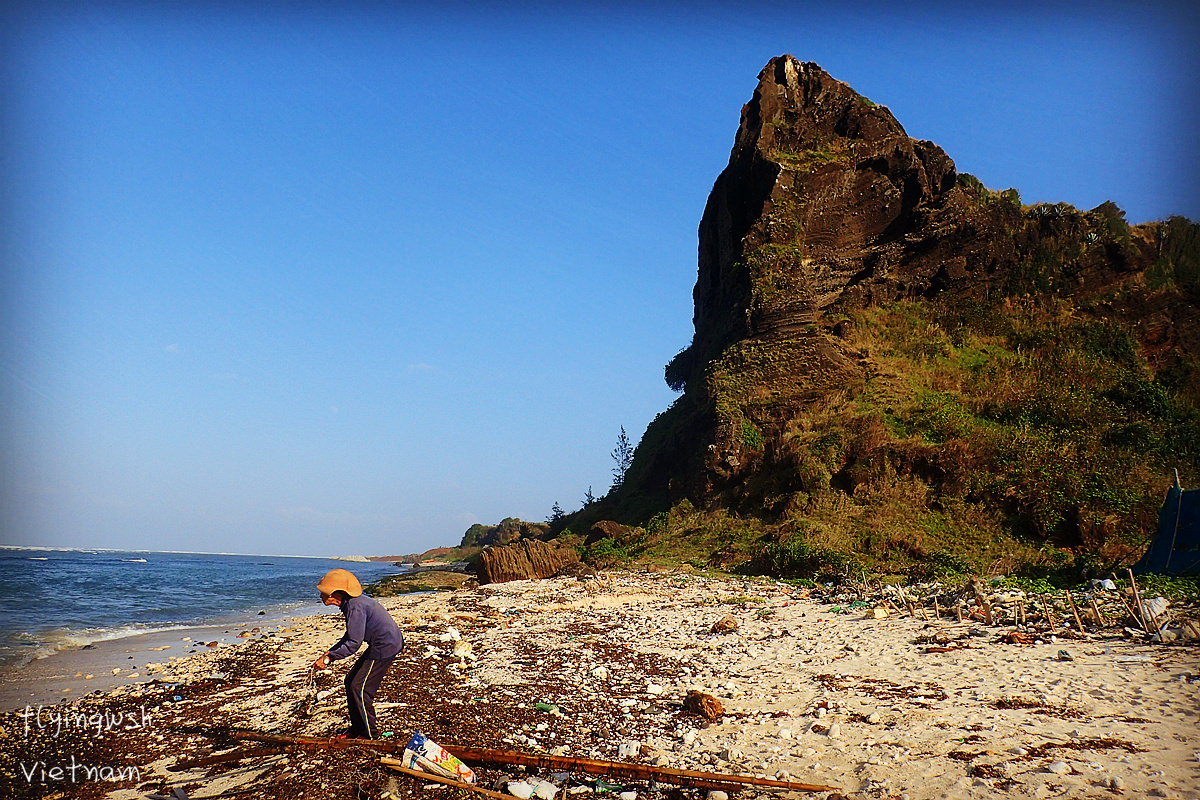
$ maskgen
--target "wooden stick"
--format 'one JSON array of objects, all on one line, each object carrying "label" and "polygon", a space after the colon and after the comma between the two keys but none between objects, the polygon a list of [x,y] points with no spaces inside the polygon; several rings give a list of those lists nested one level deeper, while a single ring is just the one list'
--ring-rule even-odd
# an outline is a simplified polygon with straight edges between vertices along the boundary
[{"label": "wooden stick", "polygon": [[770,779],[744,775],[706,773],[651,766],[626,762],[614,762],[539,754],[530,755],[514,752],[443,746],[451,753],[465,762],[470,762],[532,766],[542,769],[557,768],[576,769],[594,774],[604,773],[645,780],[653,778],[661,782],[684,786],[724,788],[714,784],[766,787],[795,791],[837,791],[837,787],[833,787]]},{"label": "wooden stick", "polygon": [[1069,590],[1065,593],[1079,631],[1081,634],[1085,631],[1082,623],[1075,603]]},{"label": "wooden stick", "polygon": [[405,766],[403,761],[387,756],[380,756],[380,763],[387,768],[416,778],[449,786],[486,797],[497,798],[501,800],[511,800],[511,796],[479,787],[475,785],[432,773],[412,769]]},{"label": "wooden stick", "polygon": [[1054,634],[1056,627],[1055,620],[1051,615],[1050,608],[1044,594],[1039,595],[1047,621],[1050,627],[1050,632]]},{"label": "wooden stick", "polygon": [[1118,595],[1118,599],[1121,603],[1128,616],[1132,619],[1139,622],[1142,626],[1143,630],[1145,631],[1144,623],[1140,623],[1139,617],[1136,613],[1124,599]]},{"label": "wooden stick", "polygon": [[954,609],[957,623],[962,623],[962,608],[961,603],[956,603]]},{"label": "wooden stick", "polygon": [[[819,792],[838,791],[838,787],[774,780],[743,775],[707,773],[659,767],[627,762],[616,762],[504,751],[447,746],[443,744],[444,749],[465,762],[519,765],[547,768],[556,767],[577,769],[594,774],[605,774],[644,780],[650,779],[685,787],[710,785],[714,784],[770,787],[793,791]],[[395,753],[402,752],[406,743],[356,739],[333,739],[276,735],[243,730],[232,730],[227,733],[234,739],[258,741],[321,749],[341,749],[360,747],[382,752]]]},{"label": "wooden stick", "polygon": [[1094,595],[1089,595],[1090,604],[1094,615],[1098,623],[1101,627],[1107,627],[1108,624],[1097,603]]},{"label": "wooden stick", "polygon": [[1128,572],[1133,590],[1143,630],[1148,633],[1150,632],[1147,618],[1148,614],[1142,601],[1131,568]]},{"label": "wooden stick", "polygon": [[936,594],[933,598],[934,607],[935,619],[940,619],[941,613]]}]

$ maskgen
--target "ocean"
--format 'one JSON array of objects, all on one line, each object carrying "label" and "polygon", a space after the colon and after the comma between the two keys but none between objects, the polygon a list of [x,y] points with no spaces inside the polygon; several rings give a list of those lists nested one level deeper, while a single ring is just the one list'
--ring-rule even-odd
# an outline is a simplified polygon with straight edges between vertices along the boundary
[{"label": "ocean", "polygon": [[382,562],[350,562],[327,558],[131,551],[0,547],[0,666],[15,668],[65,649],[150,632],[188,628],[201,625],[243,622],[258,617],[261,610],[272,616],[292,610],[322,611],[315,584],[328,570],[339,567],[351,570],[363,584],[400,571],[396,565]]}]

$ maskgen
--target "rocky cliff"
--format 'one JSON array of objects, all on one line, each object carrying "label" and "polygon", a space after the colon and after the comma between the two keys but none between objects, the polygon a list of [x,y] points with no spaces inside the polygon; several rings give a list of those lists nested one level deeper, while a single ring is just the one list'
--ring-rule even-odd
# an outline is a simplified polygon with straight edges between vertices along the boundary
[{"label": "rocky cliff", "polygon": [[[1112,203],[1084,212],[1063,204],[1023,207],[1015,190],[994,193],[971,176],[958,173],[951,158],[934,143],[911,139],[893,115],[814,65],[783,55],[768,62],[744,108],[729,162],[712,189],[700,224],[693,341],[666,366],[666,380],[683,395],[646,430],[620,494],[618,515],[630,522],[685,498],[698,506],[722,504],[756,513],[764,496],[783,498],[812,487],[785,451],[814,403],[836,393],[852,398],[888,370],[876,355],[857,345],[851,331],[854,310],[900,301],[927,301],[986,314],[1018,298],[1049,297],[1071,304],[1072,313],[1129,325],[1152,372],[1185,365],[1187,391],[1197,394],[1190,366],[1200,349],[1200,319],[1195,298],[1200,266],[1193,263],[1197,228],[1183,219],[1131,227]],[[842,452],[828,468],[846,478],[852,454]]]}]

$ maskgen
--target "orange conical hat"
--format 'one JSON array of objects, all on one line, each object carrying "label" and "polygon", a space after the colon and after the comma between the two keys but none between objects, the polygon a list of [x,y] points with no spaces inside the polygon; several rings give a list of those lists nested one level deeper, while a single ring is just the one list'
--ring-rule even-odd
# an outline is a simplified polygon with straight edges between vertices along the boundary
[{"label": "orange conical hat", "polygon": [[351,597],[359,597],[363,592],[361,582],[348,570],[338,568],[327,573],[317,585],[318,590],[324,594],[329,595],[338,590],[343,591]]}]

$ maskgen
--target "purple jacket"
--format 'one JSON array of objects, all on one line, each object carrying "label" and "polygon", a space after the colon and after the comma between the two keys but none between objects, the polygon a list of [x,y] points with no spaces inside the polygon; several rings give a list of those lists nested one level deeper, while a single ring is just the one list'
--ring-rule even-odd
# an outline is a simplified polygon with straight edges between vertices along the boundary
[{"label": "purple jacket", "polygon": [[402,650],[404,643],[403,635],[390,615],[378,601],[366,595],[362,595],[344,600],[340,609],[345,618],[346,632],[335,646],[329,652],[330,661],[346,658],[356,652],[364,641],[368,644],[367,655],[378,660],[392,659]]}]

